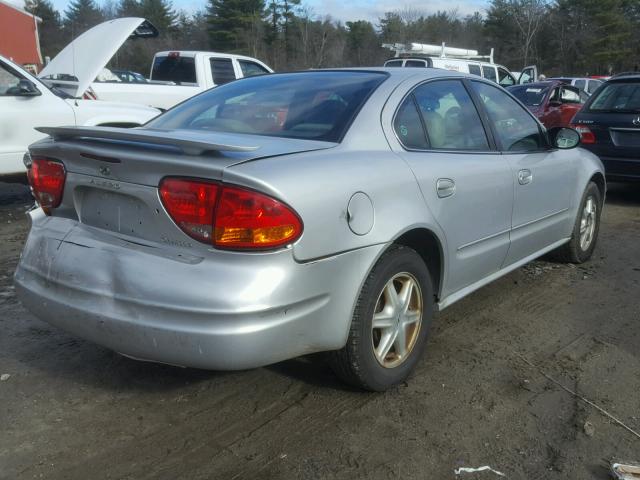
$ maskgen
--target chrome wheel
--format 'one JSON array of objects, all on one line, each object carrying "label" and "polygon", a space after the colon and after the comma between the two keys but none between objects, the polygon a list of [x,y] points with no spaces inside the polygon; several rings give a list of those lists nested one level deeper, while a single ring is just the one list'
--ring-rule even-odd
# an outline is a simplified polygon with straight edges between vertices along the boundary
[{"label": "chrome wheel", "polygon": [[596,227],[597,215],[597,204],[595,198],[590,195],[586,200],[582,213],[580,223],[580,240],[579,244],[582,251],[587,251],[591,245]]},{"label": "chrome wheel", "polygon": [[403,272],[397,274],[386,283],[378,297],[372,321],[372,339],[375,356],[378,362],[385,368],[393,368],[401,364],[408,358],[414,347],[418,338],[423,316],[422,292],[416,279],[409,273]]}]

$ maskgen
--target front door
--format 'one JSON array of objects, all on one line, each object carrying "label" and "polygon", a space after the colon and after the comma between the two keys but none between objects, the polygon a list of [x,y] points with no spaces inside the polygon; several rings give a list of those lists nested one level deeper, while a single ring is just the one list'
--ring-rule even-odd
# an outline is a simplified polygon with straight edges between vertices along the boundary
[{"label": "front door", "polygon": [[41,84],[36,85],[40,95],[28,96],[21,94],[18,85],[20,81],[28,80],[34,82],[25,76],[21,72],[7,64],[0,62],[0,175],[13,174],[24,172],[23,156],[30,144],[47,135],[37,132],[34,128],[38,126],[75,125],[75,118],[72,109],[63,100],[52,93]]},{"label": "front door", "polygon": [[429,210],[446,235],[445,255],[447,268],[442,293],[443,298],[472,284],[500,269],[508,252],[513,195],[512,175],[506,158],[496,152],[465,83],[458,78],[426,82],[416,87],[403,101],[393,123],[395,135],[402,145],[397,151],[407,162],[415,174]]},{"label": "front door", "polygon": [[575,183],[571,177],[573,170],[570,164],[570,157],[561,151],[550,148],[543,131],[538,123],[531,114],[502,90],[483,82],[472,81],[473,88],[479,99],[484,105],[499,148],[510,167],[514,192],[514,203],[512,219],[511,244],[505,266],[525,258],[566,237],[569,226],[573,223],[569,209]]}]

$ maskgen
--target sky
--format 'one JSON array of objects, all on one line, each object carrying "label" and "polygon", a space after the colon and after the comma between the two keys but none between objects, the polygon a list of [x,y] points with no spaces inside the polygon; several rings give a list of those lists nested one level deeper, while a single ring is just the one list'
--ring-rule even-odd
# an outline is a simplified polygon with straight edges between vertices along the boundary
[{"label": "sky", "polygon": [[[487,0],[358,0],[302,0],[303,4],[311,9],[314,14],[321,17],[329,15],[338,20],[344,21],[364,19],[375,23],[385,12],[408,8],[413,9],[429,14],[439,10],[448,11],[456,8],[461,15],[471,14],[477,11],[483,11],[487,4]],[[173,4],[176,9],[182,9],[188,12],[192,12],[202,9],[206,3],[206,0],[173,0]],[[54,6],[62,13],[68,5],[68,0],[53,0]],[[23,0],[8,0],[22,7]],[[99,4],[102,0],[97,0]]]}]

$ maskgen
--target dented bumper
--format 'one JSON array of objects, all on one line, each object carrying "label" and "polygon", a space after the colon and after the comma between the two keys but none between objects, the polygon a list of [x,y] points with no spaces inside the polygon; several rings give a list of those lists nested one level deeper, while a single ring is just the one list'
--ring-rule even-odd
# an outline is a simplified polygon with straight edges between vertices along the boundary
[{"label": "dented bumper", "polygon": [[227,370],[257,367],[309,353],[340,348],[345,344],[353,307],[363,279],[384,246],[370,247],[303,264],[296,263],[290,249],[268,254],[247,254],[213,251],[208,254],[186,252],[165,246],[143,245],[79,223],[70,219],[45,217],[37,209],[32,215],[32,228],[15,275],[16,292],[21,302],[38,317],[69,332],[132,357],[183,366]]}]

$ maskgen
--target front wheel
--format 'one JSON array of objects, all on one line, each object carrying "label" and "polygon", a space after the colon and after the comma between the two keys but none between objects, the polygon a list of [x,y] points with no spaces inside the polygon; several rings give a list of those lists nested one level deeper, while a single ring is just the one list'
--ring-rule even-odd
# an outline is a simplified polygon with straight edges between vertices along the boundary
[{"label": "front wheel", "polygon": [[600,226],[600,220],[602,208],[602,196],[598,187],[594,182],[590,182],[584,192],[570,241],[557,249],[553,253],[554,258],[560,261],[568,263],[582,263],[588,260],[592,255],[595,248]]},{"label": "front wheel", "polygon": [[399,245],[392,247],[380,257],[363,286],[353,316],[348,339],[344,348],[331,354],[330,362],[336,374],[348,383],[367,390],[382,391],[405,380],[418,362],[424,349],[433,312],[433,289],[429,272],[423,260],[413,249]]}]

